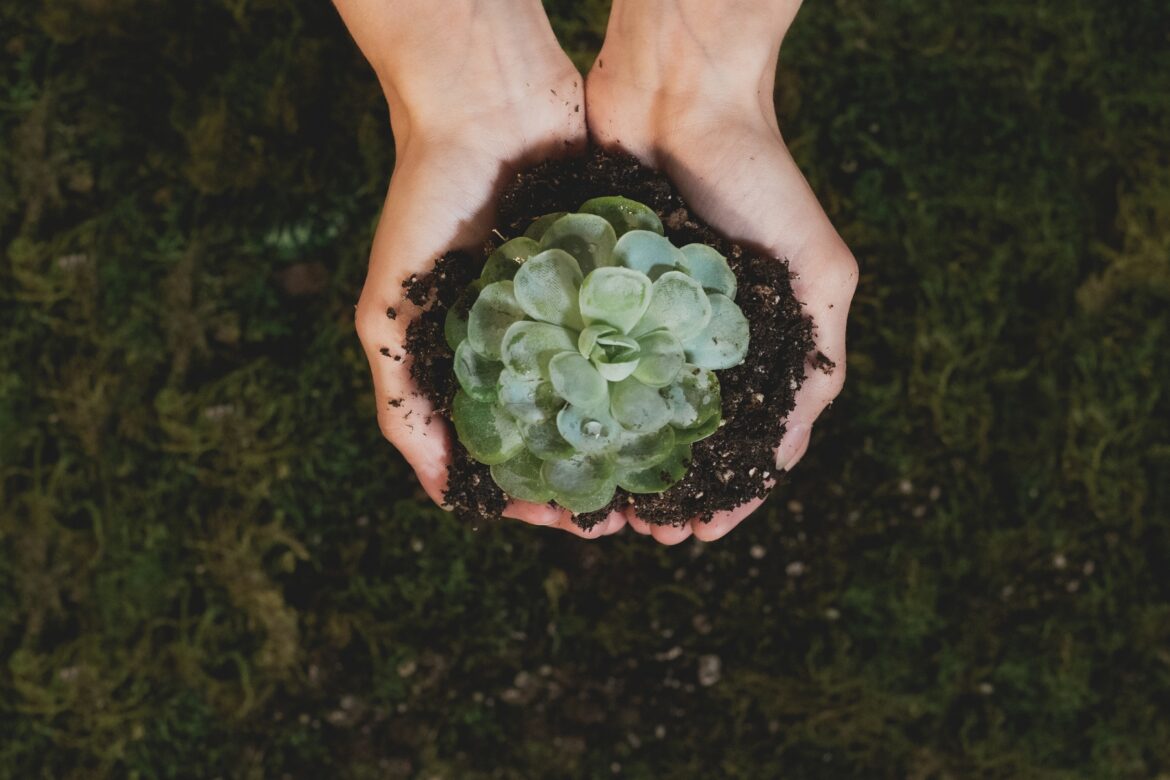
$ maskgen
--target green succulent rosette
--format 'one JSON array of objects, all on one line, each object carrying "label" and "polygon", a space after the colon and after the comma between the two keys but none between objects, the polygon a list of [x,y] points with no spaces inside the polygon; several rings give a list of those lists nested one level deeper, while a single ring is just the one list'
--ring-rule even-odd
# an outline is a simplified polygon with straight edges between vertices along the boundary
[{"label": "green succulent rosette", "polygon": [[457,435],[473,459],[490,466],[493,479],[510,497],[533,502],[553,501],[577,514],[601,509],[610,502],[617,486],[636,494],[660,493],[685,476],[693,443],[713,434],[721,420],[720,387],[716,372],[742,363],[748,347],[749,325],[735,301],[736,279],[723,255],[703,243],[676,247],[663,234],[662,224],[650,207],[616,196],[591,199],[576,213],[549,214],[534,221],[523,237],[508,241],[489,255],[480,277],[465,291],[466,299],[451,308],[446,319],[446,338],[455,353],[455,372],[460,385],[451,412]]}]

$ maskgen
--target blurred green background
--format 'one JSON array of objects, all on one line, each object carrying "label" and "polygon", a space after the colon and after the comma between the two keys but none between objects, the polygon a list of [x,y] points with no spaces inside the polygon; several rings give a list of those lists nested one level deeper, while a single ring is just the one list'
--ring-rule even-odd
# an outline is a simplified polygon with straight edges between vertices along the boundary
[{"label": "blurred green background", "polygon": [[[938,778],[1170,778],[1170,6],[1163,0],[809,1],[786,42],[775,100],[793,152],[862,265],[851,325],[850,381],[792,481],[758,515],[720,543],[663,548],[629,532],[596,544],[510,522],[474,529],[429,506],[376,427],[368,376],[351,321],[369,241],[394,158],[385,107],[376,82],[324,0],[0,0],[0,778],[540,778],[547,777]],[[585,68],[601,43],[607,2],[548,1],[561,41]]]}]

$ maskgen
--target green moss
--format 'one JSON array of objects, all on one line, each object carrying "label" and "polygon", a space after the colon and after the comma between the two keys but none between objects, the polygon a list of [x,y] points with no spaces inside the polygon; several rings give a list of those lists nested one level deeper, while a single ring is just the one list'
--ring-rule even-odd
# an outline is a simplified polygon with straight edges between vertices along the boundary
[{"label": "green moss", "polygon": [[[0,777],[612,777],[615,762],[626,777],[826,777],[1151,778],[1170,771],[1165,649],[1170,640],[1170,382],[1167,259],[1170,255],[1170,73],[1165,2],[807,3],[787,42],[776,97],[785,137],[863,267],[851,328],[850,380],[789,486],[723,543],[661,548],[631,534],[594,544],[509,522],[471,530],[431,506],[376,429],[364,361],[351,325],[370,236],[394,156],[378,87],[328,3],[0,2],[0,480]],[[546,3],[579,66],[591,61],[604,28],[605,3]],[[285,270],[315,264],[310,286],[292,297]],[[719,681],[700,685],[699,667],[719,657]]]}]

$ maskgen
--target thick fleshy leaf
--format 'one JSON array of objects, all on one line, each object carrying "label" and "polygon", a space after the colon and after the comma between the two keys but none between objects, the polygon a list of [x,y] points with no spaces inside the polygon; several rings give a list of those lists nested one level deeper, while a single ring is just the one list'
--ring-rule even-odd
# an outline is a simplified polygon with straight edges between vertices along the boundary
[{"label": "thick fleshy leaf", "polygon": [[660,234],[644,230],[631,230],[623,235],[618,241],[613,250],[614,265],[623,267],[640,272],[652,280],[671,270],[676,270],[683,258],[681,251]]},{"label": "thick fleshy leaf", "polygon": [[605,336],[616,333],[616,329],[611,326],[603,324],[591,325],[582,330],[578,339],[578,350],[580,354],[586,357],[591,356],[599,338]]},{"label": "thick fleshy leaf", "polygon": [[612,267],[596,269],[586,277],[580,289],[580,312],[586,324],[603,323],[613,326],[625,334],[640,320],[650,303],[651,282],[645,274],[626,268]]},{"label": "thick fleshy leaf", "polygon": [[615,455],[615,464],[620,469],[641,469],[660,462],[670,455],[675,446],[675,434],[673,428],[668,425],[652,432],[639,434],[627,432],[623,433],[621,441]]},{"label": "thick fleshy leaf", "polygon": [[500,281],[513,279],[522,263],[530,257],[540,252],[540,247],[536,240],[524,237],[520,237],[506,242],[491,253],[488,257],[480,276],[480,281],[485,285]]},{"label": "thick fleshy leaf", "polygon": [[720,293],[734,300],[737,288],[737,280],[730,268],[725,257],[712,247],[702,244],[694,243],[680,248],[683,256],[680,262],[680,268],[701,284],[708,293]]},{"label": "thick fleshy leaf", "polygon": [[637,368],[638,362],[638,358],[632,358],[622,362],[611,363],[599,361],[595,361],[594,364],[598,371],[608,382],[613,383],[619,382],[631,376]]},{"label": "thick fleshy leaf", "polygon": [[501,345],[504,335],[510,326],[523,319],[525,314],[514,295],[513,285],[512,281],[500,281],[487,286],[481,292],[472,307],[469,315],[467,339],[473,349],[485,357],[495,360],[501,359]]},{"label": "thick fleshy leaf", "polygon": [[619,237],[631,230],[646,230],[662,235],[663,227],[659,218],[652,209],[642,203],[620,196],[605,196],[591,199],[580,206],[579,212],[593,214],[603,217],[611,224]]},{"label": "thick fleshy leaf", "polygon": [[638,339],[640,348],[638,365],[633,373],[633,377],[644,384],[653,387],[663,387],[671,384],[677,377],[685,362],[685,357],[682,345],[674,335],[665,330],[655,330]]},{"label": "thick fleshy leaf", "polygon": [[609,382],[618,382],[630,376],[637,368],[640,352],[638,342],[633,338],[612,330],[598,335],[589,356],[594,365],[602,376]]},{"label": "thick fleshy leaf", "polygon": [[558,353],[576,350],[575,338],[564,328],[546,323],[521,321],[512,324],[503,337],[501,351],[504,364],[517,373],[527,375],[539,375],[547,379],[549,361]]},{"label": "thick fleshy leaf", "polygon": [[719,382],[715,372],[693,365],[686,365],[680,372],[678,379],[666,392],[666,398],[670,411],[670,424],[679,429],[676,433],[699,428],[714,417],[717,426],[721,410],[721,396]]},{"label": "thick fleshy leaf", "polygon": [[589,453],[599,453],[607,451],[614,447],[623,433],[622,429],[616,421],[609,415],[608,410],[586,409],[569,404],[558,413],[557,422],[559,432],[578,452]]},{"label": "thick fleshy leaf", "polygon": [[554,212],[540,217],[533,221],[533,222],[524,233],[524,237],[532,239],[539,242],[548,228],[556,221],[567,214],[567,212]]},{"label": "thick fleshy leaf", "polygon": [[448,310],[444,322],[444,338],[449,347],[454,350],[467,338],[468,326],[468,308],[463,301],[458,300]]},{"label": "thick fleshy leaf", "polygon": [[541,460],[555,460],[571,457],[574,453],[574,449],[562,436],[558,428],[556,415],[546,420],[536,423],[527,423],[523,422],[519,423],[520,432],[527,450]]},{"label": "thick fleshy leaf", "polygon": [[518,270],[513,281],[515,298],[526,313],[533,319],[579,330],[583,327],[578,306],[579,293],[583,277],[577,262],[571,254],[559,249],[548,249],[530,257]]},{"label": "thick fleshy leaf", "polygon": [[543,249],[559,248],[572,255],[578,262],[582,272],[586,275],[596,268],[613,265],[612,252],[617,239],[613,227],[604,218],[591,214],[569,214],[552,223],[542,237],[540,242]]},{"label": "thick fleshy leaf", "polygon": [[606,380],[601,376],[591,362],[576,352],[564,352],[555,356],[549,363],[549,373],[552,384],[558,395],[572,405],[589,409],[606,405],[608,398],[608,388]]},{"label": "thick fleshy leaf", "polygon": [[550,460],[543,463],[541,473],[544,483],[553,491],[556,502],[576,513],[595,511],[605,506],[612,498],[614,487],[613,473],[614,469],[613,463],[605,457],[578,454],[563,460]]},{"label": "thick fleshy leaf", "polygon": [[739,307],[723,294],[711,294],[709,298],[712,313],[708,324],[700,331],[682,342],[688,361],[702,367],[715,370],[730,368],[741,363],[746,355],[749,341],[749,324]]},{"label": "thick fleshy leaf", "polygon": [[669,422],[671,415],[667,402],[657,389],[651,388],[631,377],[610,386],[611,414],[625,429],[636,432],[648,432],[658,429]]},{"label": "thick fleshy leaf", "polygon": [[682,444],[676,446],[665,460],[647,468],[634,467],[627,469],[619,470],[616,475],[616,480],[619,486],[631,493],[640,494],[660,493],[679,481],[686,474],[691,458],[691,448],[689,444]]},{"label": "thick fleshy leaf", "polygon": [[675,429],[676,443],[691,443],[700,441],[712,435],[719,429],[722,418],[720,414],[714,414],[709,417],[702,423],[694,427],[683,430],[681,429]]},{"label": "thick fleshy leaf", "polygon": [[683,343],[706,327],[711,318],[712,309],[706,293],[698,282],[680,271],[670,271],[659,277],[653,284],[650,304],[642,318],[632,330],[630,335],[639,336],[660,328],[666,329]]},{"label": "thick fleshy leaf", "polygon": [[538,374],[528,375],[519,374],[505,367],[499,374],[498,402],[506,412],[520,422],[535,423],[553,418],[564,403],[550,383]]},{"label": "thick fleshy leaf", "polygon": [[499,362],[484,357],[473,350],[468,342],[464,340],[455,351],[454,371],[461,387],[470,396],[476,400],[490,403],[496,399],[499,376],[503,365]]},{"label": "thick fleshy leaf", "polygon": [[491,466],[490,471],[493,479],[504,492],[515,499],[537,503],[549,502],[553,497],[553,492],[544,484],[540,474],[542,461],[531,453],[524,451],[504,463]]},{"label": "thick fleshy leaf", "polygon": [[524,445],[515,422],[494,404],[476,401],[463,391],[458,391],[455,396],[452,409],[452,418],[458,438],[474,459],[485,464],[492,465],[505,462],[520,452]]}]

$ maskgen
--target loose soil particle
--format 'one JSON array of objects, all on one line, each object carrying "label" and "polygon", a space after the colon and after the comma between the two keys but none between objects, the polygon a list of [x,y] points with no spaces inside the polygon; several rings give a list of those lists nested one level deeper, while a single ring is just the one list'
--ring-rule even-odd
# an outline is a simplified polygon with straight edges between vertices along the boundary
[{"label": "loose soil particle", "polygon": [[[574,518],[585,530],[604,520],[611,509],[633,505],[639,517],[654,524],[677,525],[697,516],[708,521],[713,514],[768,495],[770,484],[784,477],[775,467],[773,450],[785,432],[784,419],[794,406],[794,398],[807,370],[832,370],[832,363],[818,353],[813,358],[813,325],[793,295],[787,262],[729,241],[693,216],[668,179],[630,157],[593,149],[586,156],[543,163],[517,175],[502,197],[496,227],[480,253],[450,252],[439,259],[431,273],[405,281],[409,300],[427,309],[408,327],[406,349],[413,357],[412,374],[422,393],[430,399],[439,415],[449,420],[451,403],[458,386],[453,371],[453,356],[443,337],[443,319],[460,292],[477,276],[489,252],[505,239],[521,235],[534,218],[554,211],[574,211],[589,198],[619,194],[649,205],[662,219],[667,237],[677,246],[695,242],[709,244],[725,255],[738,280],[737,302],[751,324],[748,356],[742,365],[718,373],[721,388],[723,423],[716,433],[695,445],[688,475],[661,495],[633,495],[619,489],[609,507]],[[487,466],[474,462],[456,440],[446,499],[460,517],[477,524],[496,519],[508,499],[492,480]]]}]

